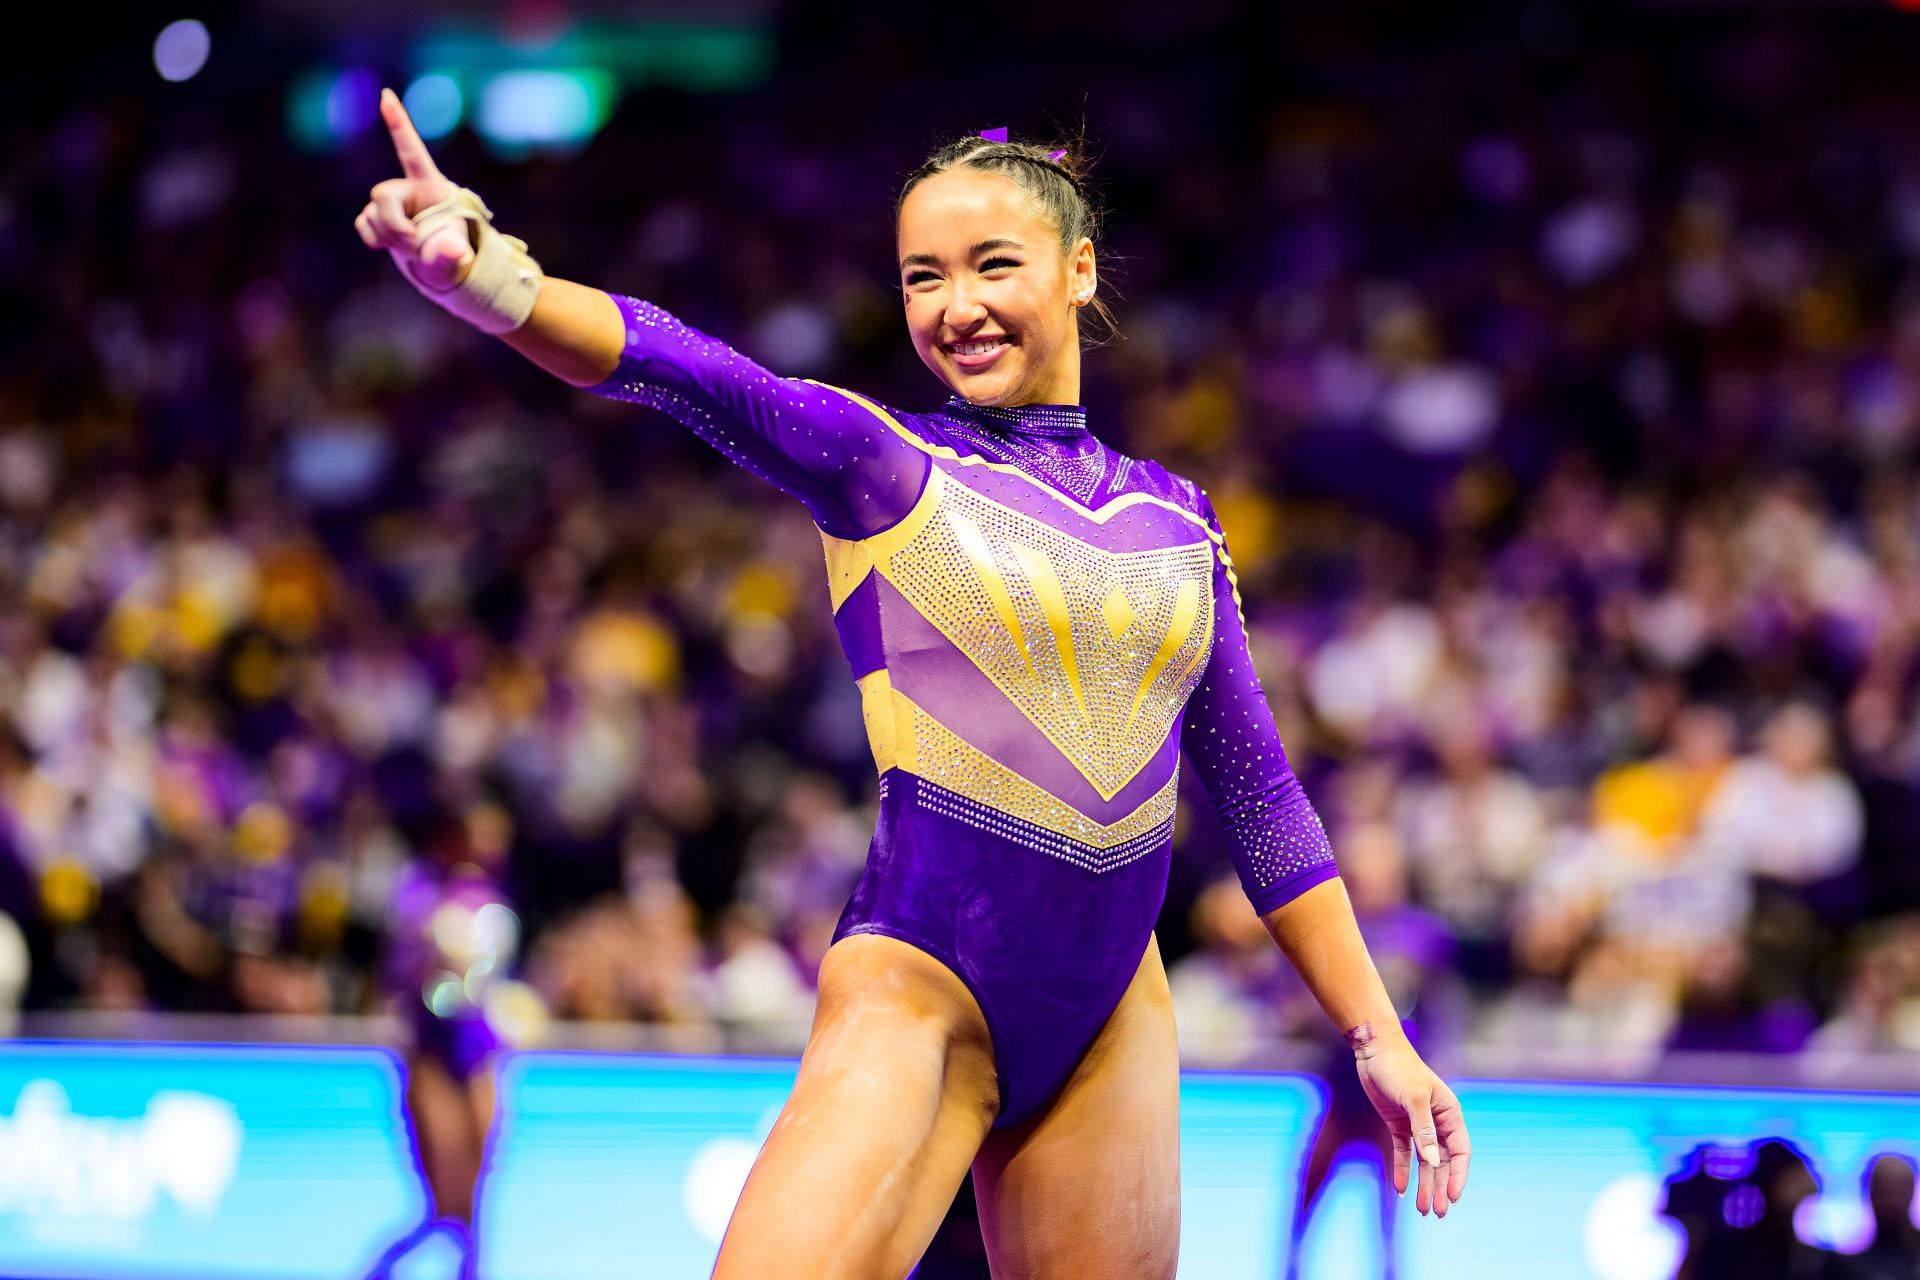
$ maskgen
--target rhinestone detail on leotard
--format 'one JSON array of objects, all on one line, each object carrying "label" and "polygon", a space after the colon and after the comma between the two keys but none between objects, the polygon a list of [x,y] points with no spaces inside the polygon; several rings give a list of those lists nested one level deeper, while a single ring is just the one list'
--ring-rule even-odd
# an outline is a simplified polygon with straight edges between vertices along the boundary
[{"label": "rhinestone detail on leotard", "polygon": [[938,415],[953,433],[981,453],[1059,487],[1082,503],[1092,505],[1114,455],[1087,431],[1084,409],[1078,406],[1025,406],[1015,409],[971,405],[954,397]]},{"label": "rhinestone detail on leotard", "polygon": [[914,797],[923,809],[961,821],[1019,845],[1046,853],[1096,873],[1107,873],[1127,865],[1169,841],[1173,822],[1172,813],[1140,834],[1107,848],[1098,848],[1060,834],[1052,829],[946,789],[924,777],[918,779]]},{"label": "rhinestone detail on leotard", "polygon": [[[937,506],[916,535],[878,567],[916,610],[951,640],[1078,769],[1103,798],[1111,799],[1161,747],[1193,688],[1212,639],[1212,543],[1203,541],[1124,552],[1106,551],[943,476],[936,464]],[[1111,624],[1121,611],[1109,607],[1118,590],[1131,617],[1118,635]]]},{"label": "rhinestone detail on leotard", "polygon": [[1162,827],[1172,819],[1177,797],[1177,770],[1170,770],[1166,782],[1123,818],[1111,823],[1098,823],[1046,789],[983,753],[916,705],[911,716],[918,775],[948,790],[967,812],[975,812],[974,825],[986,825],[992,812],[1008,815],[1079,845],[1087,857],[1073,859],[1101,871],[1111,865],[1112,851]]}]

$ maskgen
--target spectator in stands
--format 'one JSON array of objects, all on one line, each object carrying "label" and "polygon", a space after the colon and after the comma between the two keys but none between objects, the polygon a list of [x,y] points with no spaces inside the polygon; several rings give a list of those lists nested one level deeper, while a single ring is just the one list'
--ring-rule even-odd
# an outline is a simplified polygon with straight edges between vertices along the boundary
[{"label": "spectator in stands", "polygon": [[1534,786],[1520,774],[1496,764],[1488,727],[1475,719],[1470,708],[1463,715],[1446,718],[1431,734],[1440,769],[1439,776],[1407,786],[1398,808],[1410,871],[1421,901],[1445,919],[1463,945],[1491,953],[1475,967],[1481,975],[1497,976],[1504,972],[1507,937],[1516,900],[1553,848],[1547,813]]},{"label": "spectator in stands", "polygon": [[1802,702],[1784,706],[1767,721],[1759,754],[1743,758],[1731,770],[1704,817],[1702,839],[1713,852],[1753,874],[1804,887],[1837,877],[1853,868],[1860,852],[1864,816],[1857,787],[1831,763],[1830,723],[1819,710]]}]

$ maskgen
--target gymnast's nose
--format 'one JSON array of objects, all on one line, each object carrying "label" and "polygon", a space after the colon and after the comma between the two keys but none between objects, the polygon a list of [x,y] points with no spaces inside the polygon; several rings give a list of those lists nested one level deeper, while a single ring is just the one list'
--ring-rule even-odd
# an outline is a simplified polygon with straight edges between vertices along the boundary
[{"label": "gymnast's nose", "polygon": [[950,330],[963,337],[981,324],[987,314],[986,308],[970,285],[962,281],[955,281],[950,287],[943,319]]}]

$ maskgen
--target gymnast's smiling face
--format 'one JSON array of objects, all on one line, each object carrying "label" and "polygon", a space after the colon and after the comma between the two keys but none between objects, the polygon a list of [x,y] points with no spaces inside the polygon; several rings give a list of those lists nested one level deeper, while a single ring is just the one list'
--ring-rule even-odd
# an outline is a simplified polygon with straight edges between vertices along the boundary
[{"label": "gymnast's smiling face", "polygon": [[1095,282],[1093,245],[1088,238],[1063,251],[1059,231],[1036,200],[1006,176],[960,166],[930,176],[913,188],[900,208],[897,232],[900,274],[907,322],[916,351],[932,372],[964,399],[976,404],[1007,406],[1079,402],[1080,395],[1079,307],[1091,298]]}]

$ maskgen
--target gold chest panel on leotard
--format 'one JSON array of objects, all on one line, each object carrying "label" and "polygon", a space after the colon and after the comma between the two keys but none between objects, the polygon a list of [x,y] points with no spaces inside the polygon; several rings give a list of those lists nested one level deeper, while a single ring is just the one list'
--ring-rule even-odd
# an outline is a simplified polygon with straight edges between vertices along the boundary
[{"label": "gold chest panel on leotard", "polygon": [[939,492],[929,516],[908,543],[876,566],[910,603],[962,651],[1079,770],[1103,797],[1110,799],[1162,745],[1196,679],[1211,636],[1211,547],[1206,542],[1120,553],[1105,551],[951,480],[936,466]]},{"label": "gold chest panel on leotard", "polygon": [[[999,690],[1104,800],[1111,800],[1158,754],[1203,670],[1212,640],[1212,544],[1205,540],[1125,551],[1110,551],[975,490],[946,471],[954,461],[936,458],[920,501],[896,527],[857,543],[823,535],[836,608],[868,572],[877,572]],[[1102,824],[966,741],[962,726],[942,723],[896,690],[881,670],[860,681],[877,761],[899,765],[962,796],[1097,849],[1113,848],[1152,830],[1172,813],[1177,772],[1134,810]],[[1120,513],[1117,507],[1094,513],[1035,484],[1035,495],[1062,524],[1083,524]]]}]

